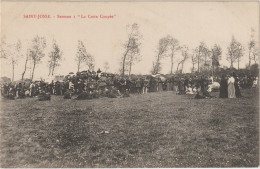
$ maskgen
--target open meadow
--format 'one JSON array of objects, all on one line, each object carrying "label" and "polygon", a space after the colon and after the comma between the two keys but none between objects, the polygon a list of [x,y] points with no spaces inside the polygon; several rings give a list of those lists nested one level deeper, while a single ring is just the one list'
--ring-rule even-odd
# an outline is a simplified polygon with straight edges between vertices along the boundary
[{"label": "open meadow", "polygon": [[[1,167],[51,167],[55,168],[62,167],[180,167],[257,167],[259,163],[259,97],[257,89],[248,89],[240,91],[244,97],[237,99],[223,99],[217,98],[193,100],[194,96],[178,95],[171,91],[149,93],[145,95],[134,94],[126,98],[102,98],[90,100],[65,100],[60,96],[52,96],[51,101],[40,101],[36,98],[31,98],[11,100],[1,100],[1,127],[0,155]],[[211,95],[217,96],[218,92]]]}]

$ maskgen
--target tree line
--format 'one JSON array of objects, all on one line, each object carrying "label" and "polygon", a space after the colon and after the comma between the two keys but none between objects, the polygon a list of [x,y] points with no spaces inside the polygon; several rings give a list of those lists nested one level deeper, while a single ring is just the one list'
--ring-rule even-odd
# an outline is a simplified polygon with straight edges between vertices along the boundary
[{"label": "tree line", "polygon": [[[21,41],[19,40],[14,44],[7,44],[4,39],[2,42],[1,49],[1,57],[2,59],[6,59],[11,62],[12,68],[12,81],[14,81],[15,68],[19,62],[20,60],[22,63],[22,59],[26,59],[24,61],[24,68],[22,74],[21,80],[24,80],[25,73],[27,72],[28,64],[31,64],[31,68],[32,70],[30,75],[30,79],[33,80],[34,78],[34,73],[36,68],[38,64],[40,64],[43,58],[47,55],[48,57],[47,65],[49,69],[48,77],[49,75],[53,76],[55,73],[56,68],[60,66],[63,59],[63,52],[60,47],[54,39],[53,41],[51,51],[47,54],[45,53],[46,47],[46,39],[45,37],[41,37],[37,35],[37,36],[33,38],[30,44],[24,58],[23,55],[24,55],[21,51],[22,46],[21,45]],[[94,57],[89,53],[88,53],[84,44],[83,41],[79,40],[78,42],[77,51],[75,55],[75,62],[77,66],[78,73],[83,66],[88,66],[89,71],[90,70],[94,70]]]},{"label": "tree line", "polygon": [[[161,63],[164,58],[170,58],[170,74],[174,74],[173,67],[174,63],[177,63],[176,73],[183,73],[184,66],[188,59],[190,59],[192,64],[191,73],[197,72],[199,73],[202,71],[211,71],[213,75],[215,70],[218,70],[220,66],[220,61],[223,54],[222,49],[217,43],[210,49],[204,42],[200,42],[200,44],[194,49],[189,49],[188,46],[180,44],[179,40],[169,35],[161,38],[158,43],[151,70],[151,74],[156,74],[160,73],[162,69],[162,65]],[[140,51],[142,35],[139,31],[139,26],[135,23],[128,27],[128,38],[124,45],[124,53],[121,59],[122,60],[120,72],[123,76],[127,71],[131,75],[132,65],[141,60]],[[236,38],[232,35],[232,39],[227,49],[227,59],[230,64],[230,68],[234,68],[234,64],[237,63],[237,69],[240,69],[240,63],[241,59],[245,54],[245,49],[240,42],[236,40]],[[250,68],[252,61],[257,65],[258,54],[259,52],[257,47],[254,33],[256,32],[252,28],[251,30],[250,40],[247,47],[249,52],[248,57],[249,62],[247,67]],[[179,52],[181,57],[177,57],[175,54]]]},{"label": "tree line", "polygon": [[[220,67],[220,63],[223,53],[221,47],[216,43],[211,49],[204,42],[200,42],[198,46],[194,49],[190,49],[188,46],[180,44],[179,40],[169,35],[168,35],[159,39],[152,65],[151,74],[157,74],[161,72],[162,68],[162,60],[166,58],[170,58],[170,74],[177,73],[182,73],[186,62],[190,60],[192,64],[191,72],[193,73],[198,72],[199,73],[203,71],[211,71],[212,73]],[[48,75],[54,75],[56,70],[64,59],[62,50],[55,40],[53,40],[51,50],[48,54],[46,54],[46,37],[35,36],[30,43],[24,58],[22,52],[22,44],[19,39],[15,44],[9,44],[4,40],[2,40],[1,49],[1,58],[8,60],[12,66],[12,81],[14,80],[15,70],[17,63],[24,59],[24,68],[21,79],[23,80],[29,63],[31,66],[30,80],[34,80],[34,73],[37,66],[42,60],[47,55],[48,59],[47,65],[49,69]],[[123,76],[127,74],[130,75],[134,65],[142,60],[141,52],[142,42],[142,35],[139,30],[139,26],[136,22],[131,25],[127,25],[127,39],[123,45],[123,51],[120,64],[120,74]],[[83,41],[78,40],[77,49],[75,56],[75,63],[77,66],[77,72],[79,72],[82,68],[87,66],[90,71],[93,71],[95,66],[95,60],[93,55],[88,52]],[[239,70],[241,59],[245,54],[245,48],[233,35],[231,41],[227,48],[227,59],[230,64],[230,68],[233,68],[236,63]],[[253,61],[257,65],[258,54],[259,52],[256,43],[254,29],[251,29],[250,41],[249,41],[247,46],[248,52],[248,63],[247,68],[251,66]],[[110,67],[108,62],[106,61],[103,66],[103,69],[106,73]],[[174,73],[174,63],[178,64]],[[178,52],[180,57],[176,57]]]}]

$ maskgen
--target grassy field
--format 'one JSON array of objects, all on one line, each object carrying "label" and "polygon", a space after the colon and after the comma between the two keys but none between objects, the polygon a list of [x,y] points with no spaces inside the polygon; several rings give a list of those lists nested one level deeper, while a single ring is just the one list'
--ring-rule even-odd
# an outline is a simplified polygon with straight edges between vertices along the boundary
[{"label": "grassy field", "polygon": [[0,155],[1,167],[86,167],[257,167],[259,163],[259,118],[258,91],[254,89],[242,90],[243,98],[235,99],[223,99],[217,98],[197,100],[190,96],[183,96],[177,95],[173,92],[165,92],[149,93],[145,95],[132,95],[127,98],[103,98],[92,100],[65,100],[61,97],[53,96],[51,101],[44,101],[40,102],[35,98],[31,98],[1,101],[1,124]]}]

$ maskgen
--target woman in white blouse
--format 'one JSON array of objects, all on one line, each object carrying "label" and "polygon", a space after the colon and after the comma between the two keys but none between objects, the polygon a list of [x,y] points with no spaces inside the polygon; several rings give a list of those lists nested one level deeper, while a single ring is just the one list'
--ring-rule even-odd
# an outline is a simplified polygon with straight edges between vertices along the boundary
[{"label": "woman in white blouse", "polygon": [[231,75],[228,80],[228,98],[236,98],[235,92],[235,88],[234,84],[235,82],[235,78]]}]

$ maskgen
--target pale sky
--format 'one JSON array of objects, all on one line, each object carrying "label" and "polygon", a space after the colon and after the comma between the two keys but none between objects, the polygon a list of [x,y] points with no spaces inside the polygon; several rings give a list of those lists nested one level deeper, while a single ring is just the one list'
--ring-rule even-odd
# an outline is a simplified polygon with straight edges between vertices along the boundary
[{"label": "pale sky", "polygon": [[[36,67],[35,74],[35,78],[45,78],[48,74],[47,62],[53,39],[55,39],[63,52],[63,60],[60,67],[56,68],[56,74],[66,75],[70,72],[76,72],[77,68],[74,60],[76,52],[78,40],[82,40],[85,44],[87,51],[95,57],[95,69],[99,68],[103,69],[104,62],[108,62],[110,66],[109,72],[113,73],[118,72],[120,59],[124,52],[123,44],[127,39],[126,25],[136,22],[140,27],[140,31],[143,36],[141,49],[142,61],[133,66],[132,73],[139,74],[149,74],[152,67],[152,63],[156,54],[156,49],[159,39],[167,35],[170,35],[179,40],[181,45],[187,45],[190,51],[197,47],[202,40],[211,48],[216,43],[222,47],[223,53],[221,64],[228,66],[230,64],[226,61],[227,47],[230,42],[233,35],[246,49],[240,67],[244,67],[248,62],[248,55],[247,44],[250,39],[250,31],[253,27],[256,32],[255,38],[258,40],[259,24],[259,6],[258,2],[2,2],[1,11],[1,36],[5,38],[8,43],[14,43],[19,39],[22,43],[23,53],[24,57],[19,60],[15,70],[15,80],[20,79],[24,66],[26,50],[32,39],[37,35],[46,37],[47,41],[46,55],[41,64]],[[12,73],[12,69],[7,60],[2,60],[1,67],[1,76],[6,76],[11,77]],[[101,19],[77,18],[81,14],[86,16],[91,15],[115,15],[114,19]],[[24,16],[30,14],[48,14],[53,17],[49,19],[25,19]],[[170,73],[170,58],[165,58],[162,62],[162,73]],[[184,72],[189,72],[191,67],[191,61],[189,60],[185,63]],[[57,15],[67,15],[76,16],[76,18],[67,19],[57,18]],[[181,54],[177,52],[175,60],[177,62]],[[28,71],[25,77],[29,77],[30,69],[28,65]],[[174,63],[174,70],[175,72],[178,63]]]}]

